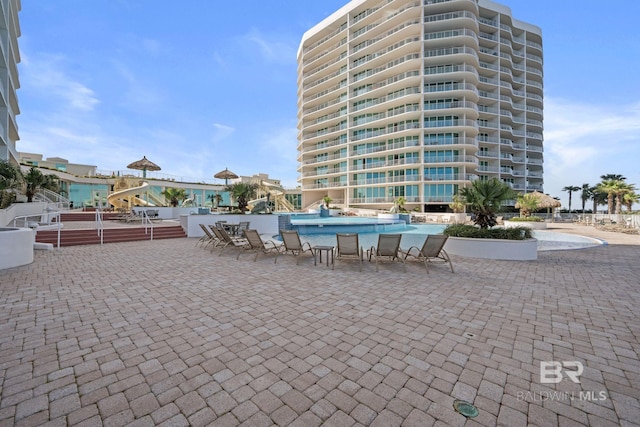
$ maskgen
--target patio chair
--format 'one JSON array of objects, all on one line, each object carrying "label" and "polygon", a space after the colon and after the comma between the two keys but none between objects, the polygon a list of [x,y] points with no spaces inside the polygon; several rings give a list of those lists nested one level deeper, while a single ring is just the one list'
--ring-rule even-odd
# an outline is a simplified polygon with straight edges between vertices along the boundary
[{"label": "patio chair", "polygon": [[219,256],[221,256],[224,251],[227,247],[234,247],[240,250],[244,249],[249,246],[249,243],[245,238],[231,237],[225,229],[221,227],[219,228],[217,227],[213,228],[212,226],[212,230],[222,241],[220,245],[220,251]]},{"label": "patio chair", "polygon": [[217,236],[204,224],[200,223],[199,225],[205,234],[196,242],[196,246],[204,244],[205,249],[209,244],[216,243],[218,240]]},{"label": "patio chair", "polygon": [[240,236],[243,236],[243,232],[244,230],[248,230],[250,225],[250,221],[240,221],[236,229],[236,234]]},{"label": "patio chair", "polygon": [[404,260],[400,255],[400,243],[402,235],[400,234],[379,234],[377,247],[372,247],[368,252],[369,261],[371,261],[372,257],[375,258],[376,266],[376,271],[378,271],[378,262],[386,260],[403,262],[403,271],[407,272]]},{"label": "patio chair", "polygon": [[280,233],[282,238],[283,244],[283,249],[277,253],[275,258],[274,263],[276,263],[279,255],[282,254],[290,253],[296,257],[296,266],[299,262],[299,255],[308,252],[312,255],[314,255],[313,249],[312,249],[310,244],[307,242],[302,243],[299,236],[298,232],[295,230],[281,230]]},{"label": "patio chair", "polygon": [[[245,251],[255,252],[254,263],[257,259],[259,254],[262,253],[267,254],[273,252],[279,253],[282,247],[282,243],[277,243],[271,240],[264,241],[256,230],[251,229],[243,230],[244,236],[248,242],[250,246],[245,247]],[[239,257],[244,251],[240,251],[235,259],[239,259]]]},{"label": "patio chair", "polygon": [[337,245],[336,261],[337,260],[355,259],[359,261],[359,271],[362,271],[362,269],[364,254],[363,248],[359,244],[359,237],[357,233],[336,233]]},{"label": "patio chair", "polygon": [[401,250],[401,253],[406,261],[408,257],[418,260],[423,260],[427,272],[429,274],[428,263],[433,261],[449,263],[452,273],[455,273],[449,256],[443,248],[448,238],[448,235],[428,235],[423,245],[420,249],[415,246],[413,246],[406,251]]}]

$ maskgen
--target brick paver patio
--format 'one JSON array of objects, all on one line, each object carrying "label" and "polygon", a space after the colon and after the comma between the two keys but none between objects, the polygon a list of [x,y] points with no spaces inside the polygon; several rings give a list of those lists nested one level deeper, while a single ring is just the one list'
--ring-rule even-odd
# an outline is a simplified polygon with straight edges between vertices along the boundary
[{"label": "brick paver patio", "polygon": [[[419,263],[410,264],[404,274],[400,265],[382,264],[379,274],[368,262],[361,274],[355,263],[337,262],[334,271],[306,257],[296,267],[293,257],[260,256],[255,264],[248,255],[236,260],[232,250],[220,257],[194,245],[195,238],[74,247],[38,252],[32,265],[0,271],[0,426],[86,425],[341,426],[627,426],[640,425],[640,237],[601,232],[591,228],[561,225],[567,231],[593,235],[609,241],[609,245],[590,249],[541,253],[537,262],[492,261],[454,257],[455,275],[445,266],[434,266],[428,276]],[[540,380],[540,361],[580,362],[585,368],[575,384],[563,370],[560,383],[543,384]],[[467,419],[453,409],[455,398],[471,402],[479,408],[479,416]]]}]

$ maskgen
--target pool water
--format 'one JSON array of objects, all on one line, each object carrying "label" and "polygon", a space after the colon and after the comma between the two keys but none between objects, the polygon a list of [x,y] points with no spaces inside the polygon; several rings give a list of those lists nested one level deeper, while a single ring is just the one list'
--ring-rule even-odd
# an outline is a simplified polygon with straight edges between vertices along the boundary
[{"label": "pool water", "polygon": [[[331,221],[323,218],[322,222],[327,221],[326,232],[305,233],[303,229],[299,230],[302,242],[309,242],[312,246],[321,245],[337,246],[336,232],[342,232],[346,233],[357,232],[359,236],[359,243],[365,250],[377,245],[379,233],[402,233],[401,246],[405,250],[412,246],[421,247],[427,234],[441,234],[446,225],[430,224],[393,224],[395,228],[381,231],[361,232],[355,227],[350,227],[344,220],[345,218],[337,218]],[[538,251],[581,249],[598,246],[605,242],[584,236],[548,231],[533,231],[533,237],[538,240]],[[355,224],[360,221],[356,218],[348,218],[350,224]],[[309,221],[319,221],[310,219]]]}]

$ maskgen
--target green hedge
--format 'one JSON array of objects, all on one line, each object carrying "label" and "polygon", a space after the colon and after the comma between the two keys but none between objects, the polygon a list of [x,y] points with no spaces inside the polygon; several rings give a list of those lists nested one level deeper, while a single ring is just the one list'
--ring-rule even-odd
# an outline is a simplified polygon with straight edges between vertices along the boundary
[{"label": "green hedge", "polygon": [[533,217],[517,217],[509,218],[508,221],[517,222],[544,222],[544,218],[539,217],[535,217],[531,216]]},{"label": "green hedge", "polygon": [[443,234],[453,237],[474,238],[496,239],[513,240],[524,240],[532,237],[531,230],[525,227],[503,228],[482,229],[472,225],[454,224],[447,227],[443,232]]}]

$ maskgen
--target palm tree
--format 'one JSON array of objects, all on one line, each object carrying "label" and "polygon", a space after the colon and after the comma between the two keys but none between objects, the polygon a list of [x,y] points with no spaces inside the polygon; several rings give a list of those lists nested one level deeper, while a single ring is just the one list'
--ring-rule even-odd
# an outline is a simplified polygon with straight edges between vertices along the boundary
[{"label": "palm tree", "polygon": [[229,185],[224,189],[230,192],[231,195],[238,204],[238,208],[241,212],[245,212],[247,210],[248,202],[256,196],[258,185],[254,184],[240,182]]},{"label": "palm tree", "polygon": [[627,178],[622,175],[618,174],[606,174],[599,177],[604,181],[609,181],[613,180],[614,181],[625,181],[626,179]]},{"label": "palm tree", "polygon": [[617,185],[618,189],[615,194],[616,196],[616,207],[615,211],[618,215],[622,213],[622,207],[624,203],[624,195],[632,193],[636,190],[633,184],[628,184],[625,182],[620,181]]},{"label": "palm tree", "polygon": [[598,213],[597,212],[597,206],[599,205],[603,205],[607,204],[607,201],[608,197],[606,192],[601,191],[599,186],[593,186],[592,189],[593,211],[594,214]]},{"label": "palm tree", "polygon": [[495,178],[488,180],[477,180],[472,183],[471,187],[466,187],[461,189],[458,194],[464,198],[469,206],[474,219],[474,223],[484,229],[492,227],[497,224],[496,215],[504,201],[515,198],[515,193],[509,186]]},{"label": "palm tree", "polygon": [[185,189],[179,188],[168,187],[160,193],[166,197],[169,201],[170,205],[173,207],[177,207],[179,203],[187,197]]},{"label": "palm tree", "polygon": [[591,184],[585,183],[584,183],[581,188],[582,192],[581,193],[582,209],[582,213],[586,212],[585,211],[585,208],[586,202],[592,198],[594,190],[595,189],[589,185]]},{"label": "palm tree", "polygon": [[598,191],[607,195],[607,204],[608,208],[607,213],[612,215],[614,211],[614,198],[615,194],[619,191],[619,183],[622,181],[612,180],[604,180],[598,184]]},{"label": "palm tree", "polygon": [[23,177],[19,167],[5,160],[0,160],[0,209],[4,209],[10,205],[15,201],[16,197],[15,193],[11,191],[20,188]]},{"label": "palm tree", "polygon": [[568,208],[569,212],[571,212],[572,198],[572,192],[577,191],[578,191],[582,188],[575,186],[566,186],[561,190],[563,191],[567,191],[569,194],[569,199]]},{"label": "palm tree", "polygon": [[50,174],[46,175],[44,175],[44,179],[42,184],[41,187],[42,188],[49,190],[53,192],[58,193],[60,192],[60,184],[59,179],[56,175]]},{"label": "palm tree", "polygon": [[27,197],[27,202],[32,202],[34,196],[41,187],[42,187],[46,180],[45,177],[40,170],[35,168],[36,167],[31,167],[28,173],[24,174],[24,180],[26,184],[26,189],[25,193]]},{"label": "palm tree", "polygon": [[220,194],[216,193],[210,195],[209,198],[211,201],[214,208],[217,208],[220,204],[222,202],[223,198]]},{"label": "palm tree", "polygon": [[533,211],[537,210],[539,206],[539,200],[536,196],[531,193],[520,195],[517,197],[517,201],[516,208],[520,208],[520,217],[529,217]]},{"label": "palm tree", "polygon": [[627,209],[628,213],[632,212],[632,205],[635,203],[640,203],[640,194],[637,193],[633,191],[628,193],[624,194],[623,199],[623,203]]}]

